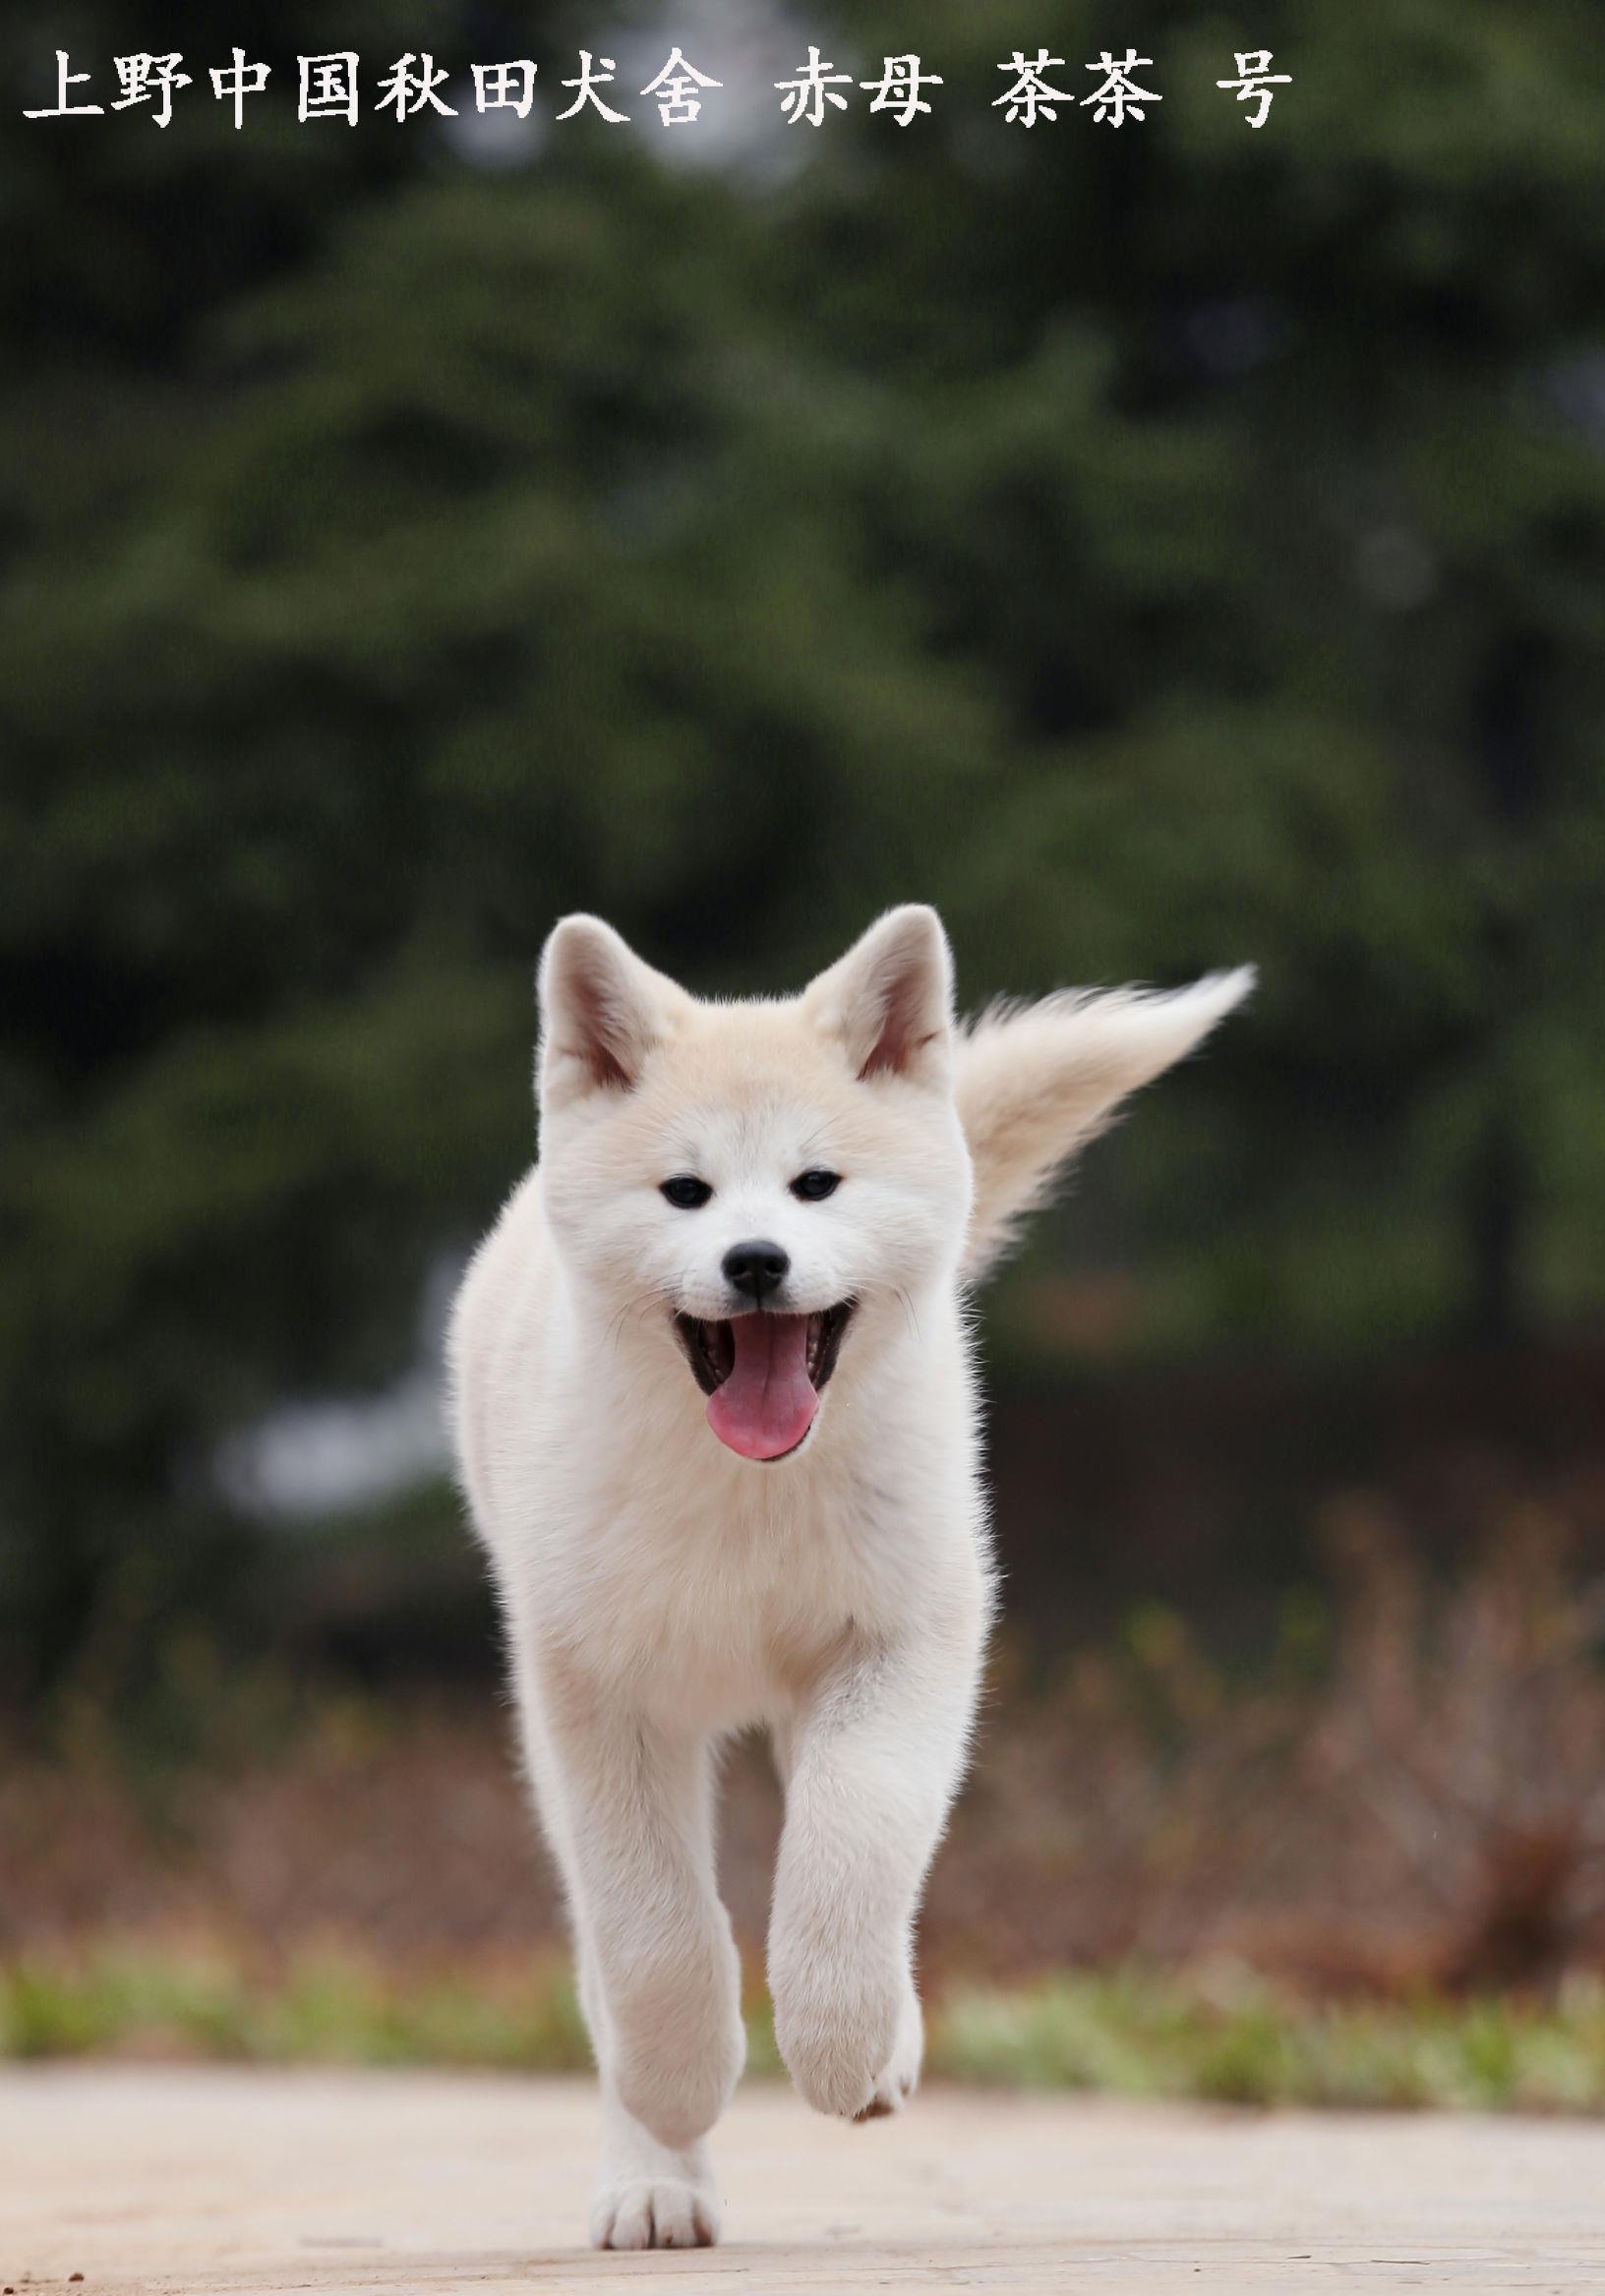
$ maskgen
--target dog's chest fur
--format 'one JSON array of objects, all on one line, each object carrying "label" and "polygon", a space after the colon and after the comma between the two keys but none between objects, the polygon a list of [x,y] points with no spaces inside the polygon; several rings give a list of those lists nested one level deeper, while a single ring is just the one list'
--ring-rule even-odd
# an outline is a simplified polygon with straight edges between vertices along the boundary
[{"label": "dog's chest fur", "polygon": [[921,1474],[897,1489],[893,1459],[867,1471],[849,1458],[820,1458],[776,1489],[747,1466],[740,1482],[704,1455],[681,1460],[673,1443],[593,1485],[574,1475],[572,1460],[555,1461],[538,1477],[549,1501],[541,1518],[520,1508],[498,1551],[498,1571],[518,1576],[530,1610],[556,1644],[584,1655],[592,1678],[611,1679],[631,1702],[685,1723],[723,1729],[784,1715],[848,1640],[894,1634],[939,1583],[974,1570],[979,1558],[973,1514],[963,1496],[974,1489],[961,1416],[947,1431],[948,1471],[921,1504]]},{"label": "dog's chest fur", "polygon": [[713,1444],[689,1401],[684,1367],[659,1318],[589,1342],[571,1327],[533,1190],[517,1196],[469,1278],[470,1306],[460,1325],[470,1378],[489,1410],[463,1413],[463,1467],[508,1615],[533,1620],[542,1643],[582,1658],[593,1680],[610,1681],[635,1705],[716,1729],[783,1716],[847,1640],[893,1635],[926,1604],[985,1578],[972,1378],[957,1298],[922,1302],[919,1321],[871,1337],[876,1372],[844,1396],[802,1468],[759,1469]]}]

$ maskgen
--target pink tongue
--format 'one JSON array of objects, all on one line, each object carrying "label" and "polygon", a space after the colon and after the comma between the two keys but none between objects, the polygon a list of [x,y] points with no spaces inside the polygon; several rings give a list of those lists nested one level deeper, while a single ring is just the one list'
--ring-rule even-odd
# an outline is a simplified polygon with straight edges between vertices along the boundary
[{"label": "pink tongue", "polygon": [[739,1454],[753,1459],[771,1459],[787,1451],[801,1442],[818,1410],[818,1397],[806,1373],[807,1317],[757,1312],[733,1319],[734,1370],[707,1401],[707,1420],[720,1440]]}]

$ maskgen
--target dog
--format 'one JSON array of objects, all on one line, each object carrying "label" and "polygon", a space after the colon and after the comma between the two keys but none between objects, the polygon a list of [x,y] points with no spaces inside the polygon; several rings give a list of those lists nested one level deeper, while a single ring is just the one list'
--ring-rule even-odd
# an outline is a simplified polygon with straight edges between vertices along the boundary
[{"label": "dog", "polygon": [[571,914],[553,930],[540,963],[539,1158],[468,1267],[452,1316],[448,1355],[460,1478],[501,1597],[529,1780],[571,1908],[580,1998],[601,2078],[605,2139],[588,2232],[600,2248],[674,2248],[714,2242],[721,2212],[705,2142],[744,2062],[738,1953],[715,1884],[714,1786],[720,1742],[753,1725],[769,1731],[786,1796],[767,1952],[778,2046],[798,2090],[815,2109],[855,2121],[899,2109],[916,2089],[923,2049],[912,1937],[924,1878],[965,1767],[993,1598],[967,1297],[1066,1164],[1129,1094],[1186,1055],[1250,990],[1250,969],[1211,975],[1176,993],[1065,994],[955,1024],[949,944],[931,908],[894,908],[798,997],[704,1003],[643,962],[599,918]]}]

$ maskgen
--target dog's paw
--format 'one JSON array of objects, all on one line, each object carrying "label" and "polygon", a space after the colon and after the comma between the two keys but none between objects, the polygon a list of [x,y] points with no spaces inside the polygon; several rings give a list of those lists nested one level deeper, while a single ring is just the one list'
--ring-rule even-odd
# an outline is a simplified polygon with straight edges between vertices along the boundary
[{"label": "dog's paw", "polygon": [[811,1982],[805,1977],[775,1985],[775,2028],[778,2046],[800,2095],[815,2110],[848,2119],[863,2117],[874,2106],[883,2073],[901,2064],[906,1999],[913,1994],[906,1972],[894,1965],[880,1970],[839,1968]]},{"label": "dog's paw", "polygon": [[594,2200],[589,2222],[589,2240],[594,2248],[618,2250],[674,2249],[712,2246],[719,2240],[720,2205],[711,2185],[673,2177],[659,2176],[599,2184]]},{"label": "dog's paw", "polygon": [[922,2017],[920,2002],[911,1980],[908,1984],[895,2044],[890,2059],[877,2079],[870,2099],[854,2118],[861,2122],[896,2113],[909,2101],[918,2087],[922,2060],[923,2042]]}]

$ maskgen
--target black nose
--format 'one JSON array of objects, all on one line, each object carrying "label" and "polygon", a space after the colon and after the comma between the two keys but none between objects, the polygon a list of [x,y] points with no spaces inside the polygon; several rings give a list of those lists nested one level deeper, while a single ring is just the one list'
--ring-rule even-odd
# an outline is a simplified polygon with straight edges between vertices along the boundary
[{"label": "black nose", "polygon": [[733,1288],[760,1307],[768,1294],[777,1289],[789,1272],[790,1256],[774,1242],[759,1240],[741,1242],[727,1252],[722,1263],[723,1272]]}]

